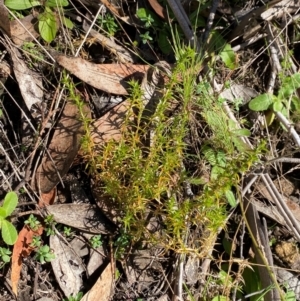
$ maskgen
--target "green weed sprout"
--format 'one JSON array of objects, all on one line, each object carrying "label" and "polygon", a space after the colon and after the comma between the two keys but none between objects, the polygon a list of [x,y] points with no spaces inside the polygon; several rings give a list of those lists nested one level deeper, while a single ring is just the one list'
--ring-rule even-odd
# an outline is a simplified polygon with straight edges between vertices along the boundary
[{"label": "green weed sprout", "polygon": [[[274,95],[269,93],[262,94],[251,100],[249,104],[249,108],[254,111],[266,111],[271,108],[272,113],[267,116],[267,124],[270,125],[273,121],[276,115],[272,112],[281,112],[284,116],[288,116],[289,112],[289,99],[298,88],[300,88],[300,74],[296,73],[291,76],[282,77],[282,82],[281,87],[278,92],[278,95]],[[292,102],[297,109],[299,109],[299,98],[295,97],[292,97]]]},{"label": "green weed sprout", "polygon": [[[48,0],[44,2],[44,11],[38,15],[38,26],[41,37],[48,43],[52,42],[55,38],[57,34],[59,27],[59,21],[57,21],[55,9],[61,12],[63,8],[69,5],[69,2],[66,0]],[[6,0],[5,5],[9,8],[13,10],[23,10],[38,6],[41,6],[41,1],[33,0],[24,0],[20,1],[10,0]],[[72,21],[68,18],[61,14],[61,18],[63,25],[70,29],[74,26]]]},{"label": "green weed sprout", "polygon": [[96,235],[92,237],[91,238],[89,241],[92,247],[93,248],[95,249],[101,246],[102,246],[102,244],[101,235]]},{"label": "green weed sprout", "polygon": [[55,258],[55,254],[51,251],[49,246],[48,245],[44,245],[40,247],[39,247],[35,255],[35,259],[36,259],[42,264],[47,263],[45,262],[50,262],[51,260]]},{"label": "green weed sprout", "polygon": [[80,291],[79,293],[73,296],[69,296],[69,297],[63,299],[63,301],[80,301],[82,299],[83,295],[82,291],[81,293]]},{"label": "green weed sprout", "polygon": [[9,249],[2,247],[0,247],[0,268],[1,268],[6,264],[10,262],[10,258],[11,252]]},{"label": "green weed sprout", "polygon": [[27,225],[34,231],[36,231],[38,228],[40,224],[40,223],[37,218],[38,217],[33,216],[35,215],[30,214],[29,218],[24,222],[26,226]]},{"label": "green weed sprout", "polygon": [[17,231],[13,224],[7,220],[7,217],[9,217],[15,209],[18,203],[18,197],[16,193],[14,192],[10,192],[6,194],[3,205],[0,208],[0,222],[1,234],[4,242],[9,245],[13,245],[16,241],[18,236]]}]

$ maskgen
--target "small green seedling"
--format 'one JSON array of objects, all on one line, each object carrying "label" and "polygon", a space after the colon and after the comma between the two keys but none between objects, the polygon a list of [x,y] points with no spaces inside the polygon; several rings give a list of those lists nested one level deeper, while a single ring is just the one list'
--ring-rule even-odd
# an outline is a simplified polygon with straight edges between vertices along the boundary
[{"label": "small green seedling", "polygon": [[[72,21],[63,15],[63,7],[69,6],[69,2],[66,0],[48,0],[44,2],[44,11],[37,16],[38,22],[38,26],[41,37],[48,43],[52,42],[56,36],[60,25],[57,16],[57,12],[60,12],[63,25],[70,29],[72,29],[74,25]],[[5,5],[9,8],[15,10],[23,10],[31,8],[36,6],[40,6],[42,2],[35,0],[24,0],[20,1],[12,0],[6,0]]]},{"label": "small green seedling", "polygon": [[148,42],[153,40],[153,39],[150,35],[149,31],[145,32],[144,34],[140,34],[140,38],[142,39],[142,43],[145,44]]},{"label": "small green seedling", "polygon": [[96,249],[97,248],[101,246],[102,246],[101,235],[96,235],[92,237],[91,238],[89,241],[92,247]]},{"label": "small green seedling", "polygon": [[38,228],[40,224],[40,223],[36,217],[33,215],[31,213],[29,217],[24,223],[27,225],[34,231],[36,231]]},{"label": "small green seedling", "polygon": [[41,237],[39,236],[33,236],[32,243],[31,241],[30,247],[35,248],[37,248],[41,247],[42,242],[41,241]]},{"label": "small green seedling", "polygon": [[80,301],[82,299],[83,295],[83,294],[84,293],[80,292],[74,296],[69,296],[68,298],[64,298],[63,301]]},{"label": "small green seedling", "polygon": [[42,246],[38,249],[36,254],[35,255],[35,259],[36,259],[42,264],[47,263],[45,262],[50,262],[51,260],[55,258],[55,254],[51,251],[49,246],[47,245],[43,245],[45,246]]},{"label": "small green seedling", "polygon": [[3,205],[0,209],[0,222],[1,234],[3,239],[5,243],[9,245],[13,245],[16,241],[18,236],[17,231],[13,224],[7,220],[5,219],[10,216],[15,209],[18,203],[18,197],[16,193],[14,192],[10,192],[6,194]]},{"label": "small green seedling", "polygon": [[[269,93],[262,94],[251,100],[249,104],[249,108],[254,111],[265,111],[269,109],[272,111],[271,115],[266,116],[267,118],[267,124],[269,125],[273,122],[275,115],[273,112],[280,112],[287,117],[289,109],[289,99],[295,91],[296,89],[300,88],[300,74],[296,73],[289,77],[284,77],[282,80],[282,84],[277,96]],[[299,100],[298,98],[292,96],[292,103],[298,104]]]},{"label": "small green seedling", "polygon": [[99,15],[98,18],[97,22],[100,27],[104,30],[107,31],[110,36],[114,36],[119,29],[119,27],[115,20],[114,16],[108,13],[104,14],[106,15]]},{"label": "small green seedling", "polygon": [[48,215],[44,220],[44,221],[46,225],[46,234],[47,236],[54,235],[55,233],[54,228],[57,223],[55,222],[54,217],[53,215]]},{"label": "small green seedling", "polygon": [[69,227],[64,226],[63,231],[63,232],[66,237],[70,237],[72,235],[71,230],[73,230]]},{"label": "small green seedling", "polygon": [[10,250],[6,248],[0,247],[0,268],[1,268],[6,264],[10,262],[10,258],[11,252]]}]

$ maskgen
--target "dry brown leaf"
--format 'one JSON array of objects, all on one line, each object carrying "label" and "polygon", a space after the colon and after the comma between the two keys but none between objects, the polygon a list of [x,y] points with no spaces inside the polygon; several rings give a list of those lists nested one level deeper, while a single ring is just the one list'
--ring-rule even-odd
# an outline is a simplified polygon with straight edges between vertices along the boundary
[{"label": "dry brown leaf", "polygon": [[29,69],[17,48],[7,39],[7,49],[10,53],[11,58],[13,62],[13,69],[24,101],[29,111],[33,104],[39,103],[43,101],[43,84],[41,76],[37,73]]},{"label": "dry brown leaf", "polygon": [[113,272],[115,268],[111,263],[109,263],[90,291],[84,295],[81,301],[99,301],[101,298],[101,301],[109,301],[112,294],[113,287],[114,281],[114,272]]},{"label": "dry brown leaf", "polygon": [[157,0],[148,0],[149,3],[153,9],[156,13],[158,15],[163,19],[165,19],[164,14],[164,8],[159,4]]},{"label": "dry brown leaf", "polygon": [[21,19],[11,21],[10,25],[11,37],[13,42],[18,46],[20,46],[24,44],[24,42],[28,42],[33,40],[35,38],[39,37],[39,33],[35,30],[37,22],[37,19],[31,14]]},{"label": "dry brown leaf", "polygon": [[95,121],[91,126],[92,139],[96,149],[96,151],[100,151],[101,147],[104,143],[109,141],[109,140],[113,139],[117,141],[122,137],[121,129],[124,124],[124,120],[127,112],[130,107],[130,103],[126,101],[116,106],[104,115]]},{"label": "dry brown leaf", "polygon": [[[29,256],[34,249],[30,245],[32,242],[34,236],[41,236],[45,227],[41,226],[35,231],[25,225],[21,231],[19,232],[17,242],[14,244],[12,256],[11,273],[12,291],[17,295],[18,282],[20,277],[20,273],[22,268],[22,259]],[[39,207],[44,207],[45,205],[49,205],[53,204],[55,199],[56,193],[56,188],[47,194],[43,194],[40,199],[38,203]]]},{"label": "dry brown leaf", "polygon": [[55,186],[50,192],[46,193],[41,193],[38,203],[38,206],[41,208],[46,207],[44,206],[52,205],[55,201],[57,190]]},{"label": "dry brown leaf", "polygon": [[54,216],[54,220],[59,223],[85,231],[96,234],[103,233],[111,233],[115,230],[112,224],[109,224],[109,222],[96,206],[89,204],[82,203],[76,204],[73,203],[69,204],[63,204],[48,206],[47,209],[47,213]]},{"label": "dry brown leaf", "polygon": [[144,65],[120,64],[94,64],[80,58],[72,57],[68,57],[58,52],[52,50],[48,52],[50,52],[57,62],[60,65],[66,69],[74,75],[86,83],[96,88],[112,94],[124,95],[128,94],[127,90],[128,86],[127,82],[130,78],[134,77],[136,79],[142,78],[149,67]]},{"label": "dry brown leaf", "polygon": [[[46,153],[43,159],[37,170],[35,179],[36,183],[32,183],[32,186],[37,188],[35,189],[44,193],[48,192],[54,188],[60,180],[59,175],[62,177],[69,169],[77,153],[80,146],[80,140],[84,132],[83,127],[78,108],[73,102],[67,102],[61,116],[48,149],[51,158],[50,159]],[[87,106],[85,109],[89,117],[91,112],[88,112]]]},{"label": "dry brown leaf", "polygon": [[9,14],[9,13],[4,4],[4,0],[0,0],[0,27],[4,32],[6,34],[10,37],[11,37],[10,27]]},{"label": "dry brown leaf", "polygon": [[33,231],[33,230],[26,226],[24,226],[24,227],[19,233],[17,241],[14,245],[12,256],[11,273],[11,277],[12,289],[16,296],[17,296],[18,292],[18,282],[20,278],[20,274],[22,267],[22,259],[29,256],[33,249],[30,245],[32,242],[34,236],[40,236],[43,232],[44,227],[40,226],[37,231]]},{"label": "dry brown leaf", "polygon": [[80,290],[83,283],[81,275],[84,271],[83,263],[80,257],[75,254],[75,253],[69,246],[59,239],[57,235],[50,235],[50,247],[56,257],[51,261],[52,268],[56,279],[60,287],[66,296],[76,295]]},{"label": "dry brown leaf", "polygon": [[113,54],[118,58],[118,62],[123,63],[134,63],[134,58],[137,56],[130,52],[122,46],[117,44],[115,40],[116,39],[112,39],[108,38],[104,35],[93,29],[90,29],[90,25],[84,20],[82,26],[85,31],[88,32],[90,37],[92,37],[95,42],[97,42]]}]

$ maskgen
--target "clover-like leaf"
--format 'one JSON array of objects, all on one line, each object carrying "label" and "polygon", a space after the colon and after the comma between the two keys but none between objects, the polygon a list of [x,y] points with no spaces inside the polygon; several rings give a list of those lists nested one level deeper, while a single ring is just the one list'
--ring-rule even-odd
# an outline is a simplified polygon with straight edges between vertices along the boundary
[{"label": "clover-like leaf", "polygon": [[47,0],[45,4],[45,6],[52,7],[64,7],[69,5],[68,1],[66,0]]},{"label": "clover-like leaf", "polygon": [[263,111],[267,110],[274,101],[274,98],[275,96],[265,93],[267,94],[262,94],[258,96],[251,100],[249,104],[249,108],[254,111]]},{"label": "clover-like leaf", "polygon": [[49,43],[53,41],[56,36],[58,30],[58,26],[56,21],[54,13],[51,10],[47,9],[49,10],[45,10],[45,12],[38,17],[39,21],[38,26],[41,36],[45,41]]},{"label": "clover-like leaf", "polygon": [[[18,203],[18,195],[14,192],[12,191],[7,193],[4,200],[3,207],[2,207],[6,212],[6,216],[10,216],[11,214],[15,209]],[[1,216],[1,212],[0,214]]]},{"label": "clover-like leaf", "polygon": [[6,220],[2,220],[2,227],[1,231],[2,237],[5,243],[9,245],[13,245],[16,242],[18,235],[17,231],[13,224]]},{"label": "clover-like leaf", "polygon": [[41,4],[41,2],[36,0],[6,0],[5,3],[6,6],[11,9],[16,10],[22,10],[30,8],[36,6],[40,6]]},{"label": "clover-like leaf", "polygon": [[235,52],[232,49],[230,45],[231,44],[226,44],[222,51],[221,50],[220,54],[219,54],[222,60],[228,68],[232,70],[236,69],[238,64],[237,65],[237,60]]},{"label": "clover-like leaf", "polygon": [[[7,213],[7,211],[2,207],[0,207],[0,221],[4,219],[8,216]],[[0,227],[1,229],[1,225]]]},{"label": "clover-like leaf", "polygon": [[231,206],[231,207],[235,207],[237,204],[236,198],[235,197],[232,191],[231,190],[227,190],[225,193],[226,198],[228,202]]}]

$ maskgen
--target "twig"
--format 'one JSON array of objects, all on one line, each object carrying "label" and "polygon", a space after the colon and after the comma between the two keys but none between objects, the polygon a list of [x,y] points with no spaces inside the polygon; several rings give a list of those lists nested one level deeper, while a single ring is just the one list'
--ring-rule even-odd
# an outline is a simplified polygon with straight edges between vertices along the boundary
[{"label": "twig", "polygon": [[232,48],[233,51],[236,52],[245,48],[261,39],[267,36],[265,35],[267,34],[259,34],[251,38],[245,42],[241,44],[237,45],[233,47]]},{"label": "twig", "polygon": [[[195,35],[192,29],[192,26],[189,19],[184,10],[180,1],[178,0],[167,0],[167,1],[177,20],[186,38],[193,48],[195,45]],[[196,40],[196,45],[197,51],[201,51],[199,46]]]},{"label": "twig", "polygon": [[210,11],[206,26],[203,36],[202,41],[202,45],[205,45],[209,36],[209,34],[211,30],[215,16],[216,11],[218,6],[219,0],[213,0],[212,2]]},{"label": "twig", "polygon": [[274,113],[279,120],[286,128],[288,130],[297,146],[300,147],[300,138],[298,134],[292,125],[288,120],[281,112],[278,111],[274,112]]},{"label": "twig", "polygon": [[297,221],[292,213],[281,196],[276,187],[272,181],[269,175],[270,174],[262,174],[261,177],[266,186],[266,187],[272,198],[276,204],[277,209],[284,218],[287,224],[293,232],[296,237],[299,242],[300,240],[300,226],[298,221]]},{"label": "twig", "polygon": [[273,43],[274,39],[272,36],[272,32],[270,27],[270,23],[268,23],[267,26],[267,39],[269,46],[270,44],[271,62],[271,66],[272,68],[269,81],[268,86],[266,90],[267,93],[273,93],[274,88],[277,74],[281,71],[281,67],[280,64],[276,47],[273,45],[276,43]]}]

